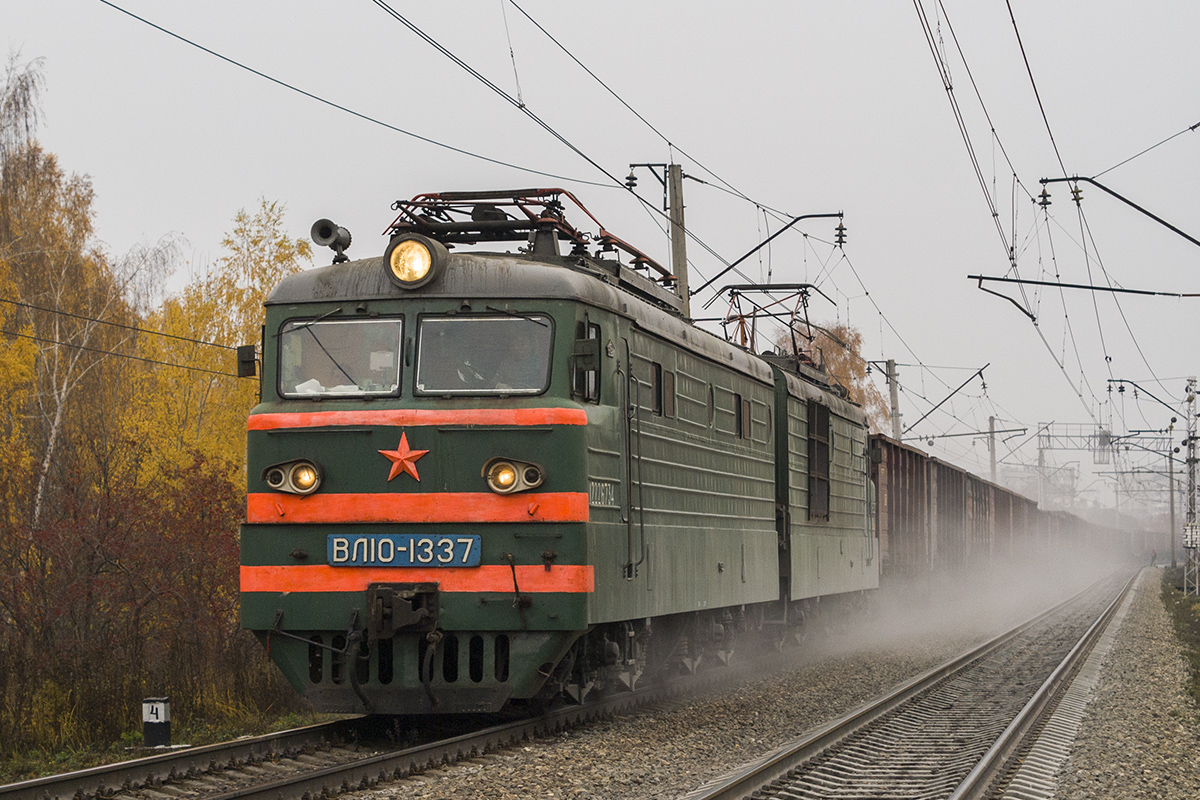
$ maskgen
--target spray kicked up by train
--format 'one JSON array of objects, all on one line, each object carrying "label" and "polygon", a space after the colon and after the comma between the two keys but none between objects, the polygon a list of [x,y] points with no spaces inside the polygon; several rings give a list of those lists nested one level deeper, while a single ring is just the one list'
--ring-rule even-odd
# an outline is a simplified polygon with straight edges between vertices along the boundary
[{"label": "spray kicked up by train", "polygon": [[[389,714],[489,712],[520,704],[583,700],[592,693],[629,690],[661,669],[676,674],[722,663],[751,642],[783,643],[820,602],[878,587],[882,557],[873,508],[872,448],[863,413],[821,372],[792,355],[757,355],[693,326],[683,315],[673,276],[648,256],[602,229],[588,234],[569,223],[562,203],[575,197],[556,189],[424,195],[400,203],[383,258],[346,259],[350,235],[325,219],[314,226],[314,239],[338,252],[334,264],[286,278],[267,300],[261,401],[248,420],[248,519],[242,531],[242,626],[255,632],[292,685],[322,710]],[[515,252],[454,251],[492,241]],[[901,525],[888,517],[894,543]],[[1009,515],[1010,548],[1018,540]]]}]

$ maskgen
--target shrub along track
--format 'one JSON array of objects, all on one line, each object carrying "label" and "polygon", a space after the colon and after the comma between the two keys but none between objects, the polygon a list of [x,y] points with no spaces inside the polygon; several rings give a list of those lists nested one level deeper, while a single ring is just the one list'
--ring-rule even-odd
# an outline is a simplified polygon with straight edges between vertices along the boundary
[{"label": "shrub along track", "polygon": [[[497,722],[498,717],[440,718],[359,717],[227,743],[188,749],[0,787],[0,800],[173,800],[181,795],[206,800],[246,799],[286,800],[327,796],[417,774],[426,769],[481,755],[539,736],[543,736],[629,712],[651,703],[745,678],[761,668],[761,664],[746,662],[581,705],[557,709],[534,718]],[[420,742],[395,751],[396,742]]]},{"label": "shrub along track", "polygon": [[1172,617],[1177,635],[1189,665],[1190,675],[1188,691],[1194,701],[1200,704],[1200,598],[1183,595],[1183,568],[1164,569],[1161,591],[1164,605]]}]

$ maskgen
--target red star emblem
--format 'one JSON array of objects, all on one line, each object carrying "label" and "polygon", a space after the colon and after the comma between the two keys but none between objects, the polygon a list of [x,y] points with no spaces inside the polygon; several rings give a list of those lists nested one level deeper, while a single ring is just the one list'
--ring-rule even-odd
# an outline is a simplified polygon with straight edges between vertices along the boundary
[{"label": "red star emblem", "polygon": [[396,450],[392,451],[383,450],[377,451],[392,462],[391,468],[388,478],[389,482],[402,472],[406,472],[419,482],[420,478],[414,462],[430,451],[426,450],[411,450],[407,441],[406,434],[402,432],[401,438]]}]

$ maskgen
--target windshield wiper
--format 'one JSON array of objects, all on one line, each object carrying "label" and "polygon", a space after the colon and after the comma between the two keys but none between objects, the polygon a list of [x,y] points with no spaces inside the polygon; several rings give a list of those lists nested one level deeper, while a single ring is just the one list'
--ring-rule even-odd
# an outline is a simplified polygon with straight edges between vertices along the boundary
[{"label": "windshield wiper", "polygon": [[320,340],[311,328],[315,324],[320,322],[337,313],[341,313],[342,309],[338,307],[327,312],[309,321],[296,325],[292,330],[308,329],[308,333],[329,359],[332,364],[353,384],[358,385],[355,380],[338,362]]},{"label": "windshield wiper", "polygon": [[545,327],[549,327],[549,323],[532,315],[493,307],[489,305],[484,309],[509,316],[523,319],[534,322]]},{"label": "windshield wiper", "polygon": [[342,308],[338,307],[323,314],[312,320],[301,323],[294,326],[293,330],[304,328],[308,327],[326,319],[334,314],[341,313]]}]

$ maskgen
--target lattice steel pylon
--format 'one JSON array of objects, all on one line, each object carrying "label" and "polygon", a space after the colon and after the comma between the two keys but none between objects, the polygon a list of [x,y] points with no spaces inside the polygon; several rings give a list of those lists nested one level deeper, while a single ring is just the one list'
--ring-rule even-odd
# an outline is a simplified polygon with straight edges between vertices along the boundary
[{"label": "lattice steel pylon", "polygon": [[1196,386],[1196,378],[1189,376],[1187,384],[1187,456],[1188,478],[1187,514],[1184,528],[1183,545],[1185,553],[1184,574],[1184,595],[1200,595],[1200,527],[1197,523],[1196,508],[1197,483],[1196,478],[1196,416],[1195,412]]},{"label": "lattice steel pylon", "polygon": [[1184,573],[1184,595],[1200,595],[1200,529],[1195,525],[1186,525],[1184,529],[1183,544],[1185,552]]}]

